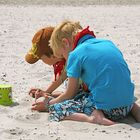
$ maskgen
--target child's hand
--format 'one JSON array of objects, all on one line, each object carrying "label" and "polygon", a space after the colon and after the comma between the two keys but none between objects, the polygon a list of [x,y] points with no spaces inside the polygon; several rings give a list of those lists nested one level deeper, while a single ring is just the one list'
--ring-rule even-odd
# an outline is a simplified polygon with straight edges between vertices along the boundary
[{"label": "child's hand", "polygon": [[44,97],[46,98],[42,97],[42,102],[41,100],[40,102],[41,99],[38,100],[40,101],[37,101],[36,102],[32,104],[32,108],[30,109],[35,110],[41,112],[48,111],[48,107],[46,105],[46,100],[48,100],[48,97]]},{"label": "child's hand", "polygon": [[37,88],[34,88],[30,90],[29,93],[30,96],[37,99],[40,97],[44,96],[45,93],[46,92],[42,90]]},{"label": "child's hand", "polygon": [[43,102],[37,102],[33,104],[31,109],[34,110],[41,112],[43,112],[49,110],[45,107],[45,103]]}]

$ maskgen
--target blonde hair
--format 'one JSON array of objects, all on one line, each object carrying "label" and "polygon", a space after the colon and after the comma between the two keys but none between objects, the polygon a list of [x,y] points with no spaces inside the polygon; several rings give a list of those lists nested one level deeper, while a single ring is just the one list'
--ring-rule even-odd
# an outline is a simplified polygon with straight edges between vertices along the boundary
[{"label": "blonde hair", "polygon": [[82,28],[79,22],[65,21],[60,24],[61,25],[56,26],[51,36],[50,42],[50,46],[52,49],[55,56],[59,56],[58,51],[59,48],[63,47],[62,39],[64,38],[71,39],[76,35],[78,31],[82,29]]}]

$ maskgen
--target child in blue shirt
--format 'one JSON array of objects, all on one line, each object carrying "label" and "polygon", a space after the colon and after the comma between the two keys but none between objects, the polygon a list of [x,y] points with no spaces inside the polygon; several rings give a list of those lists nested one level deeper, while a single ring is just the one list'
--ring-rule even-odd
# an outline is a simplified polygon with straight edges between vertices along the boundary
[{"label": "child in blue shirt", "polygon": [[[134,85],[131,81],[130,75],[130,71],[125,61],[121,52],[111,41],[107,40],[100,39],[96,39],[94,33],[90,31],[88,26],[83,31],[79,23],[76,22],[66,21],[56,27],[51,36],[50,45],[53,51],[55,56],[60,57],[64,57],[67,61],[67,75],[69,79],[68,83],[68,87],[65,93],[56,98],[49,101],[50,118],[57,121],[65,119],[68,119],[80,121],[84,121],[101,124],[108,125],[114,124],[114,121],[123,118],[129,114],[132,109],[134,101]],[[78,95],[77,95],[79,79],[80,79],[88,86],[89,93],[82,92]]]}]

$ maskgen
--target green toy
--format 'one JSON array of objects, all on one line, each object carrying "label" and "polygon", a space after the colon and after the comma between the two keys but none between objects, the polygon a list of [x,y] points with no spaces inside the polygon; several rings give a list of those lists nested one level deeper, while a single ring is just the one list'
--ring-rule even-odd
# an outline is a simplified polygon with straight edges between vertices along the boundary
[{"label": "green toy", "polygon": [[11,85],[1,84],[0,85],[0,105],[9,106],[13,103],[12,98],[12,86]]}]

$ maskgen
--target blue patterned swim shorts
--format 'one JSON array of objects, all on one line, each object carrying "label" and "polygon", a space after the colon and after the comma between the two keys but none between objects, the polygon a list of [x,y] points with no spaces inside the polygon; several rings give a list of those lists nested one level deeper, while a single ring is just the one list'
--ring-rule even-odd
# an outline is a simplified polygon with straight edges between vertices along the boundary
[{"label": "blue patterned swim shorts", "polygon": [[[64,119],[64,117],[69,116],[75,113],[83,113],[89,116],[90,116],[93,111],[95,108],[94,102],[93,101],[90,95],[92,94],[90,93],[85,92],[81,92],[77,94],[74,99],[68,100],[62,101],[64,102],[57,103],[53,105],[50,105],[49,110],[50,115],[49,116],[49,120],[52,121],[60,121]],[[105,115],[108,119],[114,120],[114,121],[125,117],[131,111],[132,105],[130,106],[122,107],[109,110],[102,110]]]},{"label": "blue patterned swim shorts", "polygon": [[64,119],[64,117],[72,115],[74,113],[83,113],[89,115],[92,113],[94,106],[93,102],[92,102],[90,97],[89,99],[89,94],[91,93],[82,92],[78,94],[77,93],[77,97],[76,95],[75,98],[70,100],[66,100],[62,102],[54,104],[55,105],[50,105],[49,112],[50,113],[49,120],[52,121],[59,121]]}]

